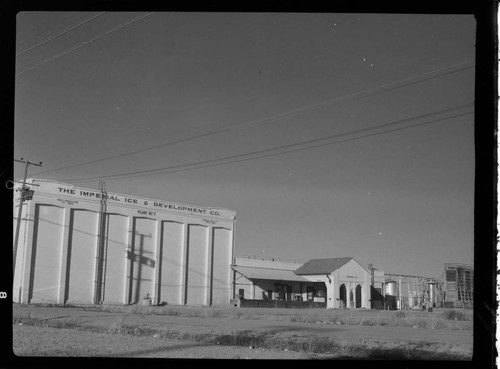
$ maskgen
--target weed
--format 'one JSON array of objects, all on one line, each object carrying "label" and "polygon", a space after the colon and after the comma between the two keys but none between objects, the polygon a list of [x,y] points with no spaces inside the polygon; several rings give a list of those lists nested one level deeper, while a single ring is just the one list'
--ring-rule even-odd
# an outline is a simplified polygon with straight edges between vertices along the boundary
[{"label": "weed", "polygon": [[429,328],[429,321],[424,319],[418,319],[417,321],[416,319],[416,324],[418,328]]},{"label": "weed", "polygon": [[205,312],[205,316],[211,318],[219,318],[224,317],[224,312],[220,310],[214,309],[210,309]]},{"label": "weed", "polygon": [[467,314],[461,311],[455,310],[446,310],[443,314],[444,318],[448,320],[468,321],[472,320],[471,319],[471,317]]},{"label": "weed", "polygon": [[395,317],[398,319],[404,319],[406,317],[406,313],[402,310],[400,310],[395,313]]},{"label": "weed", "polygon": [[[299,337],[282,337],[271,334],[244,331],[221,335],[210,333],[193,333],[161,330],[160,331],[150,328],[145,325],[127,324],[125,317],[116,320],[110,328],[80,325],[77,321],[71,320],[64,321],[48,319],[42,319],[27,314],[14,316],[13,322],[37,326],[59,328],[70,328],[88,331],[137,336],[154,336],[166,339],[185,340],[215,345],[241,346],[246,347],[299,351],[320,354],[332,355],[337,358],[344,358],[422,360],[464,360],[470,358],[470,353],[467,348],[451,346],[439,349],[432,345],[409,345],[393,347],[369,347],[365,344],[354,343],[347,341],[315,336]],[[390,321],[387,315],[371,319],[358,320],[366,325],[385,323]],[[436,321],[435,326],[441,325],[446,326],[446,321]],[[287,316],[290,320],[299,318],[299,314]],[[330,317],[322,316],[331,320],[341,318],[330,314]],[[414,322],[426,322],[421,318],[414,318]],[[353,315],[345,321],[354,321]]]},{"label": "weed", "polygon": [[113,322],[110,329],[110,332],[118,334],[123,334],[125,331],[125,318],[123,318]]},{"label": "weed", "polygon": [[446,321],[440,320],[436,320],[433,327],[435,329],[445,329],[449,328],[449,326]]},{"label": "weed", "polygon": [[[441,313],[437,312],[431,313],[424,311],[396,311],[374,310],[350,310],[328,309],[291,309],[256,308],[191,307],[187,308],[182,306],[165,305],[159,306],[129,305],[107,305],[95,306],[87,305],[80,308],[87,311],[99,311],[126,314],[142,314],[207,318],[248,319],[293,322],[331,324],[375,326],[410,327],[416,326],[423,328],[446,329],[457,329],[468,330],[472,329],[472,313],[467,311],[448,310]],[[17,316],[25,320],[31,320],[31,316]],[[39,322],[35,324],[43,324]]]}]

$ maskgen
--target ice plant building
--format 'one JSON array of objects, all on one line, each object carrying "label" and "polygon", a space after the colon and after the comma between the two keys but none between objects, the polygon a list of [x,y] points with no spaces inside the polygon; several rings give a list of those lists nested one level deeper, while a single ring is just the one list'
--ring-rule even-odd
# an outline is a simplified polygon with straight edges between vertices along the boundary
[{"label": "ice plant building", "polygon": [[15,187],[14,206],[14,227],[16,231],[18,210],[21,194],[29,193],[23,204],[16,255],[13,294],[15,302],[28,303],[56,303],[123,304],[138,303],[148,295],[154,304],[195,305],[229,305],[232,288],[230,267],[234,252],[234,227],[237,212],[231,210],[189,205],[107,192],[102,188],[98,191],[47,180],[29,179],[26,190],[20,192],[21,186]]}]

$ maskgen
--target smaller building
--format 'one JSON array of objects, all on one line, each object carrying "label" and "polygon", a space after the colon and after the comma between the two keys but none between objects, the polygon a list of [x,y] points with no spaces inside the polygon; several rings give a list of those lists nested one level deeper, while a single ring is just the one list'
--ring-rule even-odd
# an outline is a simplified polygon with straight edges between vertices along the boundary
[{"label": "smaller building", "polygon": [[312,282],[319,283],[323,283],[325,287],[325,296],[327,308],[370,308],[370,298],[371,275],[369,271],[360,264],[352,257],[346,257],[342,258],[313,259],[303,265],[294,272]]},{"label": "smaller building", "polygon": [[369,271],[351,257],[341,258],[313,259],[304,264],[280,261],[243,258],[237,257],[233,266],[233,298],[253,300],[267,300],[302,301],[330,308],[370,308],[370,282],[371,276]]}]

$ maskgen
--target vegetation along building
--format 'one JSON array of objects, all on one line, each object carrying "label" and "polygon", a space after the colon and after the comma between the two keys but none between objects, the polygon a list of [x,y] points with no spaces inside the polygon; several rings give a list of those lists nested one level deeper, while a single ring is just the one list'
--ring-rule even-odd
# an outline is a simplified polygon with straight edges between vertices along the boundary
[{"label": "vegetation along building", "polygon": [[[28,303],[52,303],[127,304],[140,302],[147,296],[156,304],[193,305],[229,305],[232,290],[231,265],[234,252],[234,227],[237,213],[231,210],[196,206],[106,192],[102,183],[99,191],[46,180],[32,179],[27,181],[27,188],[21,191],[22,185],[15,186],[14,207],[14,228],[19,235],[15,249],[13,297],[15,302]],[[21,195],[24,199],[19,224],[17,218]]]}]

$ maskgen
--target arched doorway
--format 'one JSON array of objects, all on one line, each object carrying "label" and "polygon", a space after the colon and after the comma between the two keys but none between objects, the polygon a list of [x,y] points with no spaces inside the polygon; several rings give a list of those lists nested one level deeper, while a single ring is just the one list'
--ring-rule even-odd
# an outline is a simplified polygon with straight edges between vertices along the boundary
[{"label": "arched doorway", "polygon": [[354,307],[354,296],[353,291],[350,287],[350,300],[349,307],[352,308]]},{"label": "arched doorway", "polygon": [[339,296],[342,303],[343,307],[346,307],[346,299],[347,295],[346,290],[346,286],[343,284],[341,284],[340,289]]},{"label": "arched doorway", "polygon": [[361,298],[362,294],[362,289],[361,285],[357,285],[355,290],[355,294],[356,308],[361,308],[362,304]]}]

